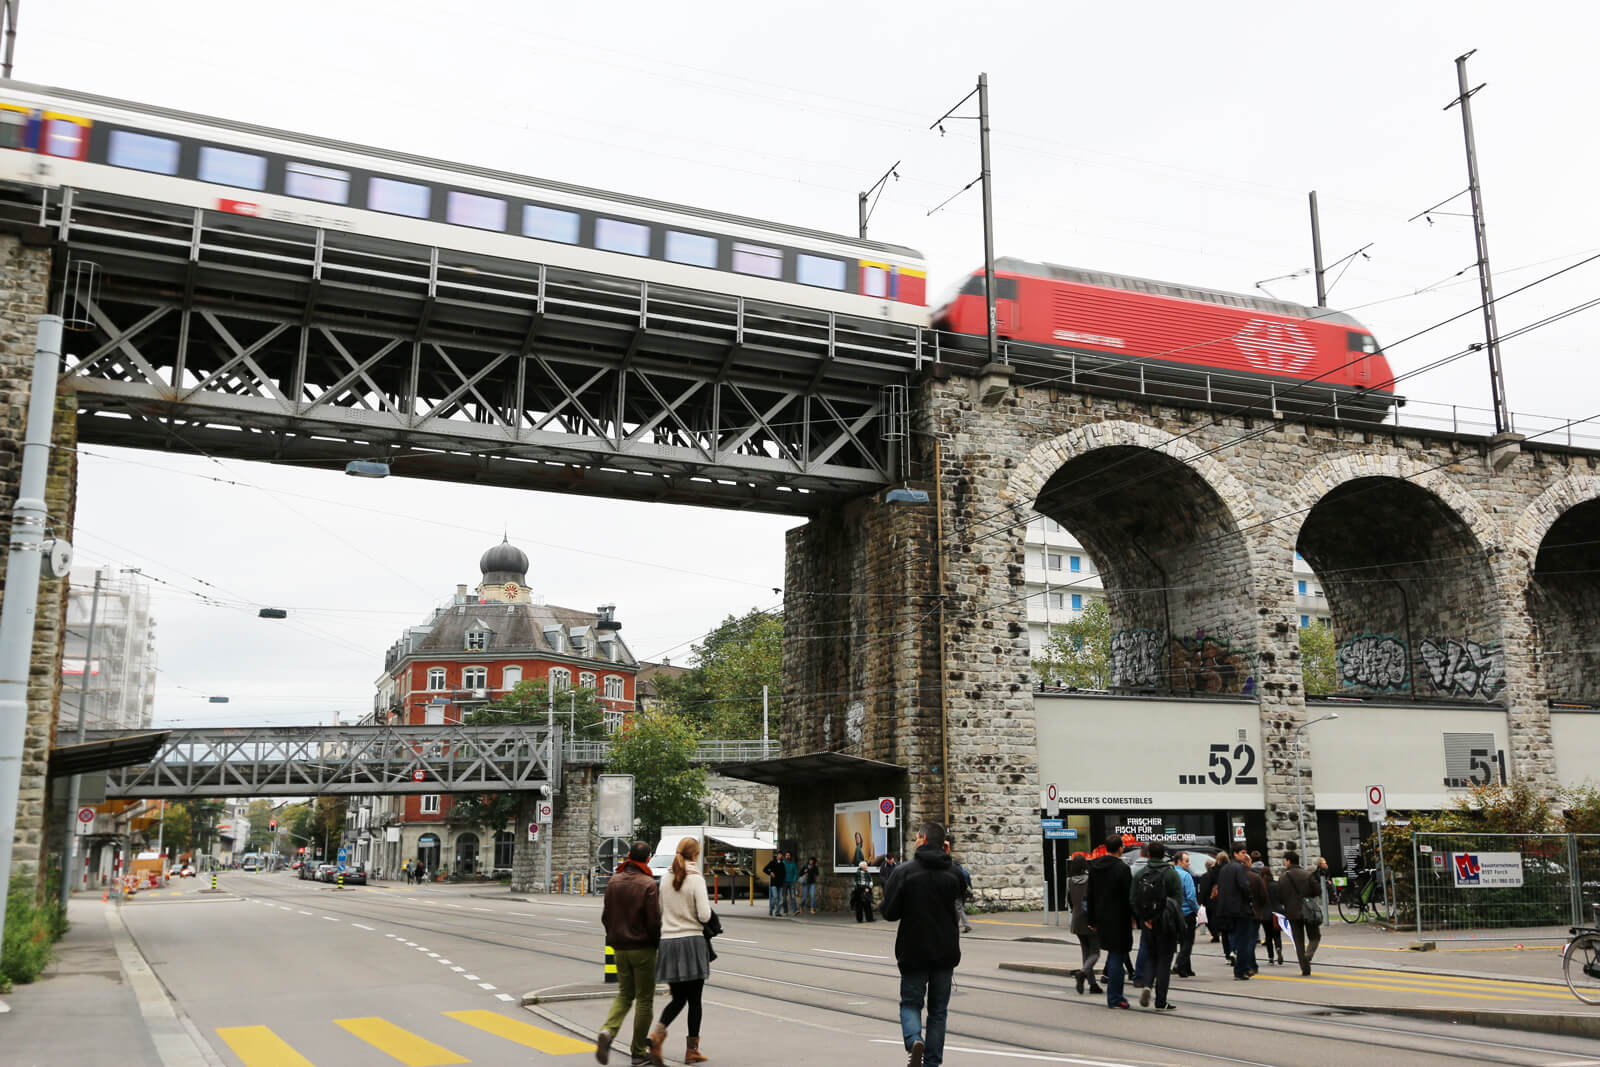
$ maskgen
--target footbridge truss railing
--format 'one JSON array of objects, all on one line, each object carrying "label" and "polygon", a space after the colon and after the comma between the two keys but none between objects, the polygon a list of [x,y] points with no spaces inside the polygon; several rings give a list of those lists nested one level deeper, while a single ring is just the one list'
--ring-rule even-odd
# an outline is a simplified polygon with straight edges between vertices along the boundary
[{"label": "footbridge truss railing", "polygon": [[[172,730],[165,744],[150,762],[107,772],[107,798],[154,797],[296,796],[328,794],[444,793],[533,790],[545,784],[559,790],[560,762],[550,755],[559,750],[561,729],[541,725],[445,726],[267,727]],[[90,741],[118,737],[118,732],[88,731]]]},{"label": "footbridge truss railing", "polygon": [[[836,497],[873,491],[893,480],[893,443],[905,433],[904,385],[923,360],[923,328],[432,248],[402,245],[340,231],[68,190],[39,202],[18,191],[0,191],[0,223],[55,241],[55,295],[89,330],[70,336],[62,382],[78,391],[82,441],[338,468],[351,459],[385,458],[397,475],[801,514],[813,513]],[[79,262],[99,267],[95,286],[68,267]]]}]

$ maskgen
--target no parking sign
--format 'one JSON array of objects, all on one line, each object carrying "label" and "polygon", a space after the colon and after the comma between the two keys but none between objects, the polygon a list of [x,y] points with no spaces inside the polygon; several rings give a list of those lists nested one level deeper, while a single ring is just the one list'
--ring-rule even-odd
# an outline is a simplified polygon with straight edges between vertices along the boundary
[{"label": "no parking sign", "polygon": [[881,797],[878,802],[880,827],[892,828],[896,825],[897,805],[895,798],[889,797]]}]

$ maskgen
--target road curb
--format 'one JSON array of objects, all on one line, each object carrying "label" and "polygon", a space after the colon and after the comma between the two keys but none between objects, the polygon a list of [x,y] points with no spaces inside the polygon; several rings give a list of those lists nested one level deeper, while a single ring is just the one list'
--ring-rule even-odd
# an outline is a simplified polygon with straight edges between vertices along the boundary
[{"label": "road curb", "polygon": [[1593,1015],[1563,1014],[1548,1012],[1384,1006],[1380,1007],[1341,1008],[1333,1010],[1414,1018],[1456,1024],[1535,1032],[1560,1036],[1600,1038],[1600,1014]]},{"label": "road curb", "polygon": [[[616,996],[618,987],[614,984],[569,984],[523,993],[520,1004],[527,1008],[535,1005],[590,1000],[610,1000]],[[658,984],[655,991],[659,995],[670,995],[670,988],[665,984]]]},{"label": "road curb", "polygon": [[135,995],[143,1021],[164,1067],[223,1067],[223,1063],[199,1036],[190,1020],[178,1010],[122,920],[118,906],[107,906],[104,911],[114,947],[125,979]]}]

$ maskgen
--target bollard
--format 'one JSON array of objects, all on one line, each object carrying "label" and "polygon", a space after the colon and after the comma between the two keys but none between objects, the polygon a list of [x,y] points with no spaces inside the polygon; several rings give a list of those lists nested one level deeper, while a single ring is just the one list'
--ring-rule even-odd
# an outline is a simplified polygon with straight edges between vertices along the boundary
[{"label": "bollard", "polygon": [[218,874],[214,869],[211,876],[211,891],[215,893],[218,889]]},{"label": "bollard", "polygon": [[344,877],[345,877],[343,869],[338,872],[336,887],[339,891],[345,889],[344,882]]},{"label": "bollard", "polygon": [[618,982],[614,948],[607,943],[604,950],[604,983],[609,984],[614,984]]}]

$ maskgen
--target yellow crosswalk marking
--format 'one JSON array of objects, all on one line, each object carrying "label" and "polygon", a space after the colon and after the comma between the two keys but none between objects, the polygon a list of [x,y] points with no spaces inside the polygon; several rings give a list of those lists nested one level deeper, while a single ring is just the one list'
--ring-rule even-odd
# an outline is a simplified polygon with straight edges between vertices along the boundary
[{"label": "yellow crosswalk marking", "polygon": [[1397,974],[1390,972],[1371,970],[1356,970],[1355,975],[1380,976],[1385,980],[1403,982],[1416,982],[1428,985],[1480,990],[1499,993],[1504,992],[1516,996],[1539,997],[1563,1000],[1571,999],[1568,993],[1555,987],[1540,983],[1447,976]]},{"label": "yellow crosswalk marking", "polygon": [[220,1028],[216,1031],[247,1067],[314,1067],[311,1063],[265,1026],[241,1026],[237,1027]]},{"label": "yellow crosswalk marking", "polygon": [[335,1020],[338,1025],[362,1040],[395,1058],[409,1067],[440,1067],[444,1065],[465,1064],[471,1061],[451,1051],[378,1017],[364,1017]]},{"label": "yellow crosswalk marking", "polygon": [[1253,980],[1337,986],[1361,989],[1416,993],[1420,992],[1432,995],[1488,1000],[1516,999],[1510,996],[1481,994],[1430,988],[1420,985],[1401,985],[1381,983],[1373,980],[1339,980],[1322,978],[1258,975]]},{"label": "yellow crosswalk marking", "polygon": [[572,1038],[487,1010],[470,1010],[443,1013],[449,1017],[479,1029],[544,1053],[558,1055],[593,1052],[596,1048],[592,1043]]}]

